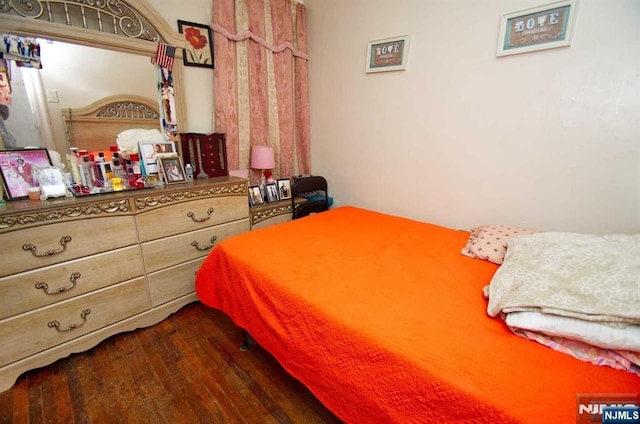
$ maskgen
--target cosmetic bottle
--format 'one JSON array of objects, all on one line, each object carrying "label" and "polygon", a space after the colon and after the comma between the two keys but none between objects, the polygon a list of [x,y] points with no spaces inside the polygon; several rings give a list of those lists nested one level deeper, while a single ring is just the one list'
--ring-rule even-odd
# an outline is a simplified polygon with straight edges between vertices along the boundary
[{"label": "cosmetic bottle", "polygon": [[108,190],[109,189],[113,189],[112,181],[113,175],[113,174],[110,163],[104,163],[100,165],[103,170],[104,180],[103,187]]},{"label": "cosmetic bottle", "polygon": [[127,159],[126,158],[124,167],[128,183],[130,189],[135,189],[136,185],[135,178],[133,174],[133,166],[131,160],[132,159]]},{"label": "cosmetic bottle", "polygon": [[113,191],[122,191],[123,189],[122,179],[123,178],[114,176],[111,180]]},{"label": "cosmetic bottle", "polygon": [[109,180],[113,177],[112,166],[111,164],[107,163],[106,163],[104,167],[105,179],[109,179]]},{"label": "cosmetic bottle", "polygon": [[71,188],[75,185],[81,185],[81,179],[78,166],[78,156],[73,153],[67,155],[67,160],[71,170],[73,181]]},{"label": "cosmetic bottle", "polygon": [[187,163],[185,167],[185,172],[186,180],[189,181],[193,181],[193,168],[191,164],[189,163]]},{"label": "cosmetic bottle", "polygon": [[88,156],[83,156],[82,161],[78,164],[78,168],[80,177],[80,185],[89,189],[90,191],[94,187],[90,171],[89,158]]},{"label": "cosmetic bottle", "polygon": [[110,145],[109,148],[109,156],[107,159],[108,161],[112,161],[114,157],[114,153],[118,153],[118,145]]},{"label": "cosmetic bottle", "polygon": [[89,154],[89,168],[92,182],[94,187],[99,187],[99,188],[104,186],[104,176],[102,170],[100,166],[100,157],[95,158],[93,154]]},{"label": "cosmetic bottle", "polygon": [[145,188],[144,180],[142,177],[140,161],[139,160],[139,154],[135,153],[131,153],[130,157],[132,168],[132,172],[134,184],[130,186],[132,187],[141,188]]},{"label": "cosmetic bottle", "polygon": [[[112,168],[113,174],[112,182],[114,190],[116,190],[116,187],[122,187],[121,190],[127,190],[129,187],[128,178],[126,173],[123,167],[120,163],[119,157],[118,153],[113,153],[113,164]],[[118,178],[117,182],[114,180]]]}]

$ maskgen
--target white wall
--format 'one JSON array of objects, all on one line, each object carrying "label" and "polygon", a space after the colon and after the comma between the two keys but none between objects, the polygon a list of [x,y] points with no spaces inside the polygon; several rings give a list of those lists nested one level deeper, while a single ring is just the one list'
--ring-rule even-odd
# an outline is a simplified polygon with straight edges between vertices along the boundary
[{"label": "white wall", "polygon": [[[349,204],[464,229],[488,223],[512,224],[545,230],[597,232],[640,232],[640,25],[640,2],[633,0],[579,0],[571,47],[497,58],[496,53],[500,16],[545,3],[533,0],[306,0],[309,47],[311,130],[313,173],[326,176],[336,205]],[[411,36],[407,71],[368,74],[364,72],[367,41],[406,34]]]}]

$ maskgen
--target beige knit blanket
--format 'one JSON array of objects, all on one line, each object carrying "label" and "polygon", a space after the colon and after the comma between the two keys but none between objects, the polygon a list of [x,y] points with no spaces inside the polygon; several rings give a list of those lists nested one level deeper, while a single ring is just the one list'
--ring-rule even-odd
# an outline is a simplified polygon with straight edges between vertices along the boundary
[{"label": "beige knit blanket", "polygon": [[505,260],[494,276],[489,287],[488,314],[492,316],[517,311],[533,311],[613,324],[633,323],[640,324],[640,235],[594,235],[570,233],[547,232],[518,237],[509,241]]}]

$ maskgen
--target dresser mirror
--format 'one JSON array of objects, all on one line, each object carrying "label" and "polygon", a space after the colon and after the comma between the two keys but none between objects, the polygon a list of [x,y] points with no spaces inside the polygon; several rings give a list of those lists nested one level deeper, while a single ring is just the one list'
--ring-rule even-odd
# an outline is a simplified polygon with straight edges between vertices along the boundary
[{"label": "dresser mirror", "polygon": [[[0,2],[0,27],[3,33],[38,38],[42,46],[43,69],[38,77],[43,81],[35,99],[29,98],[28,106],[37,120],[38,114],[49,118],[48,128],[41,128],[42,146],[65,154],[71,145],[80,149],[96,150],[96,143],[103,144],[102,149],[107,150],[119,132],[129,128],[162,128],[157,114],[160,101],[158,89],[158,68],[149,61],[155,55],[157,43],[161,42],[178,47],[183,47],[184,42],[180,34],[170,26],[147,0],[85,2],[69,1],[29,0],[21,2]],[[182,49],[177,47],[172,74],[175,104],[175,119],[179,128],[184,124],[183,78]],[[80,125],[76,119],[72,128],[69,121],[81,116],[77,113],[83,114]],[[104,111],[92,111],[97,106],[103,107]],[[84,146],[85,141],[92,144]]]}]

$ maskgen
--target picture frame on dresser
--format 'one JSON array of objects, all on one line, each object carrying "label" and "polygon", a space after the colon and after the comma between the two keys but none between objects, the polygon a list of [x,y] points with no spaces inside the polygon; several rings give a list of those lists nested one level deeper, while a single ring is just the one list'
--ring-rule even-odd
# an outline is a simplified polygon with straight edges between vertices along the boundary
[{"label": "picture frame on dresser", "polygon": [[47,149],[11,149],[0,151],[0,172],[7,200],[15,200],[28,198],[28,188],[38,185],[34,179],[34,171],[38,168],[51,167],[52,163]]},{"label": "picture frame on dresser", "polygon": [[140,160],[142,174],[145,176],[152,174],[161,174],[157,164],[157,159],[159,156],[168,154],[177,155],[175,142],[167,140],[160,140],[158,141],[140,141],[138,145]]},{"label": "picture frame on dresser", "polygon": [[291,199],[291,183],[290,179],[286,178],[287,179],[278,179],[277,182],[278,191],[279,199],[282,200]]},{"label": "picture frame on dresser", "polygon": [[261,187],[258,185],[252,185],[248,187],[250,207],[251,206],[255,206],[262,205],[265,203]]},{"label": "picture frame on dresser", "polygon": [[274,182],[275,183],[270,183],[266,184],[266,189],[267,199],[269,203],[273,203],[279,201],[278,188],[276,183]]},{"label": "picture frame on dresser", "polygon": [[52,167],[39,167],[36,172],[38,184],[40,188],[40,199],[45,200],[50,197],[71,197],[73,194],[66,185],[62,171],[59,167],[50,166]]},{"label": "picture frame on dresser", "polygon": [[161,171],[164,180],[166,184],[170,184],[181,183],[186,182],[186,176],[182,160],[177,154],[173,156],[162,156],[157,158],[158,167]]}]

